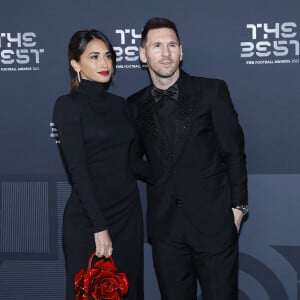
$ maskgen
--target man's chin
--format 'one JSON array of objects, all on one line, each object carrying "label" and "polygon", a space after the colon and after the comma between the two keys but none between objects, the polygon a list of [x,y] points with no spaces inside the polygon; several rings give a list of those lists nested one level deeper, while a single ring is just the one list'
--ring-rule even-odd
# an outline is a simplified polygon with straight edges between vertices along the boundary
[{"label": "man's chin", "polygon": [[163,71],[155,72],[157,76],[161,77],[162,78],[169,78],[173,76],[174,76],[175,72],[176,74],[177,69],[173,70]]}]

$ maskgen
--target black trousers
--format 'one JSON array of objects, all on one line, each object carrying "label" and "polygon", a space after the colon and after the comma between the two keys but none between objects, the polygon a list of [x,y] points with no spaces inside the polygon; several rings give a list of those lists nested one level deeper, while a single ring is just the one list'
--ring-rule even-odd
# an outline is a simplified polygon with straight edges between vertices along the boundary
[{"label": "black trousers", "polygon": [[232,229],[232,238],[225,242],[220,242],[218,236],[209,237],[202,234],[194,227],[186,217],[182,209],[178,207],[175,212],[177,220],[168,238],[163,240],[152,240],[152,249],[154,265],[162,298],[164,300],[197,300],[197,280],[199,280],[201,288],[202,296],[203,300],[238,300],[238,234],[234,225],[229,224]]}]

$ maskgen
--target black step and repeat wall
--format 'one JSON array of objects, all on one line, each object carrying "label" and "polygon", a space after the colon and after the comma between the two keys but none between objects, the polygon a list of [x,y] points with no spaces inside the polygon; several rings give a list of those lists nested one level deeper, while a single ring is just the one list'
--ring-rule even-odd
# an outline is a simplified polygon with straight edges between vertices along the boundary
[{"label": "black step and repeat wall", "polygon": [[[249,191],[250,213],[248,221],[244,225],[240,239],[240,300],[277,300],[300,299],[300,168],[300,71],[299,54],[300,32],[300,0],[270,0],[235,1],[210,0],[122,1],[79,0],[49,1],[28,0],[24,1],[9,0],[0,2],[0,142],[0,300],[64,299],[65,277],[61,232],[63,210],[70,190],[50,127],[53,105],[57,97],[68,92],[69,84],[67,53],[68,40],[75,31],[82,29],[97,28],[106,33],[114,45],[118,58],[117,73],[111,91],[126,97],[149,82],[147,72],[139,68],[138,49],[142,27],[148,18],[154,16],[168,17],[176,22],[182,39],[184,54],[183,68],[189,73],[201,76],[222,78],[227,81],[245,133],[249,175]],[[157,284],[153,270],[150,246],[145,241],[145,284],[146,300],[160,299]],[[143,205],[146,210],[144,186],[139,183]]]}]

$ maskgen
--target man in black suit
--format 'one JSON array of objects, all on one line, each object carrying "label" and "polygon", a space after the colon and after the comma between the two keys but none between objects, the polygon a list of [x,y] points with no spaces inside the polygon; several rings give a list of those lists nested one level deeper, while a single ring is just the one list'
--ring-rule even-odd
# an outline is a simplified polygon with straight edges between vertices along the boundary
[{"label": "man in black suit", "polygon": [[146,177],[148,202],[147,219],[149,239],[152,245],[154,264],[163,300],[196,300],[197,278],[200,282],[203,300],[236,300],[238,296],[238,235],[243,216],[247,213],[247,176],[243,134],[225,82],[221,80],[190,76],[179,68],[183,54],[176,26],[172,21],[164,18],[151,18],[145,25],[142,34],[140,53],[141,62],[147,64],[152,84],[128,98],[129,111],[138,133],[136,144],[140,145],[138,155],[146,155],[148,167],[146,171],[144,162],[135,166],[137,172]]}]

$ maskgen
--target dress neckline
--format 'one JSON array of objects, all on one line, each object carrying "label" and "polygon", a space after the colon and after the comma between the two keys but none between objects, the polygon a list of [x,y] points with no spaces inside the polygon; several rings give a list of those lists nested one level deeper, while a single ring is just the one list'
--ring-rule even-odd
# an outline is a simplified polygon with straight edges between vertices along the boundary
[{"label": "dress neckline", "polygon": [[96,101],[100,101],[104,99],[105,91],[106,91],[108,87],[108,83],[101,83],[93,81],[83,79],[82,78],[78,88],[78,92],[84,94],[89,98]]}]

